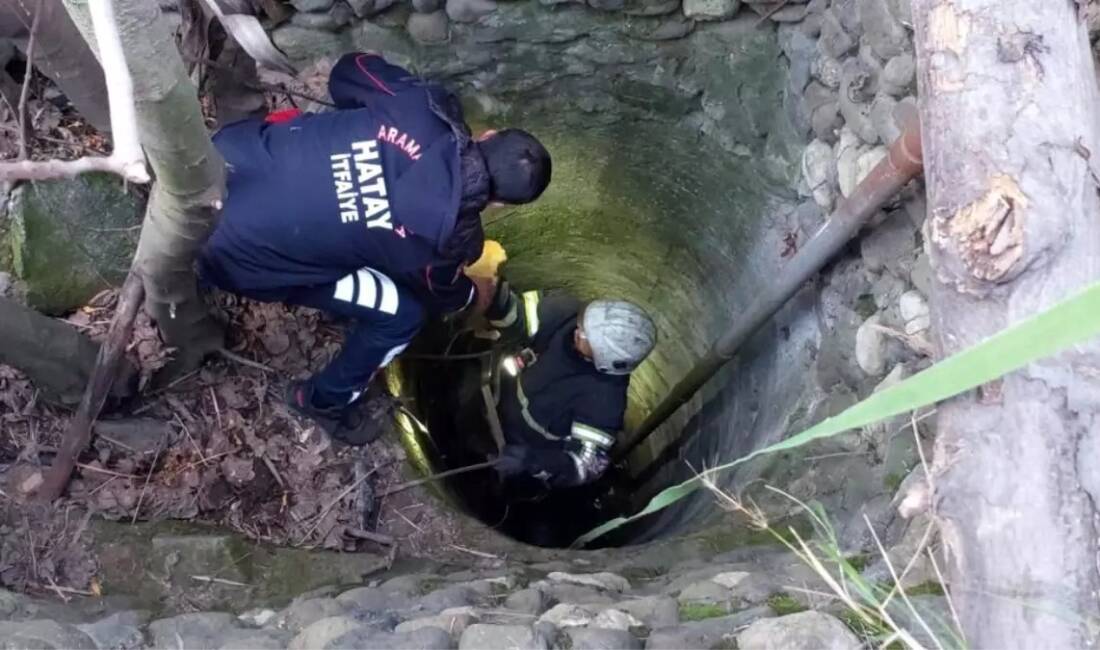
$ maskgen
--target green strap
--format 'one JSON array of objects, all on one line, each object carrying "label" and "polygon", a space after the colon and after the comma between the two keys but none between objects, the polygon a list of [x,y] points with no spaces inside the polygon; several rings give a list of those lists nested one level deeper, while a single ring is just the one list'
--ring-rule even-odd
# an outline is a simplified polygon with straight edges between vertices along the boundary
[{"label": "green strap", "polygon": [[[818,439],[835,436],[849,430],[928,406],[977,387],[1038,360],[1085,341],[1100,334],[1100,283],[1096,283],[1045,311],[1015,324],[985,340],[946,359],[894,386],[874,394],[844,411],[778,443],[755,451],[748,455],[707,471],[711,477],[757,457],[799,447]],[[579,537],[573,545],[584,545],[630,522],[668,507],[702,486],[700,475],[665,489],[652,498],[642,510],[632,516],[613,519]]]}]

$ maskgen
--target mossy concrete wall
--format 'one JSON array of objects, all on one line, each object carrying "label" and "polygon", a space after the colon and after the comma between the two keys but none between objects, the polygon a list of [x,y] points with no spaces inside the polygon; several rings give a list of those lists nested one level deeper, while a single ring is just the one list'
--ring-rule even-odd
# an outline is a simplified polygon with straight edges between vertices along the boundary
[{"label": "mossy concrete wall", "polygon": [[28,305],[48,314],[62,314],[82,305],[101,290],[121,283],[129,267],[136,244],[140,222],[140,205],[117,178],[103,174],[86,174],[76,178],[21,184],[11,192],[6,211],[0,218],[0,271],[8,272],[21,281]]}]

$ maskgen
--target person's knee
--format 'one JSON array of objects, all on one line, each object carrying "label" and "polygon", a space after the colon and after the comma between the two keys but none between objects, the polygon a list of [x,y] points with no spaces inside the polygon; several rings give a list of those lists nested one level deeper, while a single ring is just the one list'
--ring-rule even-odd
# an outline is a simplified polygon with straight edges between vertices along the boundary
[{"label": "person's knee", "polygon": [[406,292],[401,292],[396,308],[390,313],[384,313],[380,317],[376,316],[369,321],[361,321],[362,327],[377,336],[383,337],[388,341],[408,343],[418,333],[425,319],[425,310],[415,296]]},{"label": "person's knee", "polygon": [[419,301],[412,294],[403,294],[402,303],[397,313],[390,324],[389,329],[396,336],[404,337],[406,341],[411,340],[419,331],[423,325],[425,318],[425,310]]}]

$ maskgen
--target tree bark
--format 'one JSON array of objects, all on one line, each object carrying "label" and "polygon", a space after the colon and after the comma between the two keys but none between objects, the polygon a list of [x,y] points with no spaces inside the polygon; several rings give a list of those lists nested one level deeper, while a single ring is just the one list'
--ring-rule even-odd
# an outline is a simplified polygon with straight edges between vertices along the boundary
[{"label": "tree bark", "polygon": [[[1020,0],[914,0],[922,123],[930,217],[926,225],[926,242],[937,277],[932,297],[933,318],[942,354],[951,354],[1049,306],[1100,277],[1100,181],[1092,155],[1100,155],[1097,125],[1097,87],[1087,33],[1075,2]],[[933,476],[934,506],[951,559],[950,582],[970,648],[1081,648],[1095,642],[1090,629],[1100,608],[1097,541],[1100,494],[1100,345],[1090,343],[1034,365],[941,406]]]},{"label": "tree bark", "polygon": [[[99,346],[72,326],[61,321],[43,315],[32,309],[12,300],[0,296],[0,363],[12,366],[25,373],[47,400],[68,407],[76,406],[92,374]],[[126,362],[114,385],[113,395],[120,398],[134,394],[136,371]]]},{"label": "tree bark", "polygon": [[[193,267],[194,258],[213,226],[224,190],[224,163],[212,145],[194,87],[187,74],[170,31],[156,3],[139,0],[114,0],[115,16],[133,83],[137,118],[142,143],[156,179],[149,202],[135,262],[145,287],[145,307],[156,321],[167,344],[179,349],[168,374],[196,367],[205,355],[222,347],[222,332],[198,294]],[[71,16],[89,42],[94,42],[86,2],[65,0]]]},{"label": "tree bark", "polygon": [[[92,52],[66,12],[61,0],[42,0],[34,57],[32,65],[52,80],[87,121],[106,134],[110,131],[110,117],[103,73]],[[13,39],[22,51],[26,52],[30,26],[33,22],[36,0],[3,0],[0,4],[0,36]]]}]

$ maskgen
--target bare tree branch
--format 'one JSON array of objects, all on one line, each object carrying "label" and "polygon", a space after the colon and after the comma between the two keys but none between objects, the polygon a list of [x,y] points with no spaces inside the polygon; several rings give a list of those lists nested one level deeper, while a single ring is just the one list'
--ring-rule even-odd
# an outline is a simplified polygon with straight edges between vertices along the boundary
[{"label": "bare tree branch", "polygon": [[[105,171],[114,173],[131,182],[145,184],[151,180],[140,144],[133,95],[133,86],[115,21],[111,0],[89,0],[88,4],[100,59],[104,71],[108,93],[114,148],[109,157],[87,157],[72,161],[28,161],[0,164],[0,183],[28,179],[38,180],[70,176],[89,171]],[[32,46],[28,45],[28,64]],[[34,25],[29,38],[34,39]]]},{"label": "bare tree branch", "polygon": [[41,0],[37,0],[31,25],[29,29],[28,43],[26,53],[26,62],[23,82],[16,111],[15,118],[19,126],[19,145],[20,159],[26,159],[28,155],[28,142],[32,127],[27,110],[27,102],[33,70],[32,65],[37,33],[41,14]]}]

